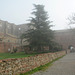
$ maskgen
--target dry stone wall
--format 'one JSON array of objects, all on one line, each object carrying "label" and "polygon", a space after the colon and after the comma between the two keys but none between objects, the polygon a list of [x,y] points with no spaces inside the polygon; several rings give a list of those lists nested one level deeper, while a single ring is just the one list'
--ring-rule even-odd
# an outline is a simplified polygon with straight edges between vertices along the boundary
[{"label": "dry stone wall", "polygon": [[40,66],[48,63],[53,60],[66,54],[66,51],[59,51],[61,52],[51,53],[46,53],[33,56],[22,58],[12,59],[8,59],[0,60],[0,75],[14,75],[22,73],[24,73],[33,69]]}]

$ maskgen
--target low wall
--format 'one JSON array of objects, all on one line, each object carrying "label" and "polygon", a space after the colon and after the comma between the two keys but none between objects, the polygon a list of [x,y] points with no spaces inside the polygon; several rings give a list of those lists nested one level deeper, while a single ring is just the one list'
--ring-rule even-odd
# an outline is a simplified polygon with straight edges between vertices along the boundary
[{"label": "low wall", "polygon": [[66,54],[66,51],[59,51],[61,52],[51,53],[46,53],[33,56],[22,58],[12,59],[8,59],[0,60],[0,75],[14,75],[26,72],[31,70],[35,68],[40,66],[41,65],[47,64],[48,63],[53,60]]}]

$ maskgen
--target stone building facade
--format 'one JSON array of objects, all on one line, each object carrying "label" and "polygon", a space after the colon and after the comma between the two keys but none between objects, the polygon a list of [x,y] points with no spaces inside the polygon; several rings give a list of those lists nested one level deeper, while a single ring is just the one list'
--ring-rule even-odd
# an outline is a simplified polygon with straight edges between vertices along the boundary
[{"label": "stone building facade", "polygon": [[25,24],[17,25],[12,23],[8,23],[10,22],[0,20],[0,32],[1,32],[5,34],[7,33],[8,34],[14,35],[18,37],[19,35],[23,33],[27,30],[28,30],[29,27]]},{"label": "stone building facade", "polygon": [[63,45],[61,46],[65,49],[69,49],[67,48],[71,45],[75,47],[75,29],[69,29],[67,30],[59,30],[55,31],[55,41],[61,45]]},{"label": "stone building facade", "polygon": [[[8,23],[10,22],[0,20],[0,38],[4,40],[1,41],[5,42],[16,43],[20,45],[21,45],[21,40],[20,38],[19,38],[21,34],[26,32],[29,28],[31,28],[33,27],[29,27],[27,24],[23,24],[17,25],[12,23]],[[74,35],[75,29],[69,29],[67,30],[56,30],[55,33],[55,41],[61,45],[62,45],[64,49],[68,49],[68,46],[71,45],[75,46],[75,33]],[[26,42],[27,43],[23,42],[22,42],[23,45],[24,43],[24,45],[28,43]],[[24,38],[24,40],[25,40],[25,39]]]},{"label": "stone building facade", "polygon": [[[10,47],[8,43],[10,43],[11,45],[13,45],[13,48],[14,46],[20,46],[21,45],[21,39],[20,39],[20,35],[28,30],[29,27],[26,24],[16,25],[17,24],[10,23],[6,21],[0,20],[0,44],[2,47],[0,49],[0,52],[4,52],[5,49],[5,47],[4,47],[4,42],[5,44],[8,44],[8,48],[6,49],[11,48],[11,46]],[[6,52],[7,50],[5,51]],[[27,44],[25,43],[25,44]],[[3,47],[3,48],[2,48]]]}]

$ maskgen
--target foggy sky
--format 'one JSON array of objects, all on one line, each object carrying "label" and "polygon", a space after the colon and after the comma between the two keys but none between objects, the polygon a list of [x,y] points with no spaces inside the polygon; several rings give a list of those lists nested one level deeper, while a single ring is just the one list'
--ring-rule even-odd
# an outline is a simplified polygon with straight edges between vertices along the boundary
[{"label": "foggy sky", "polygon": [[56,26],[52,28],[56,30],[63,29],[67,29],[68,27],[67,23],[68,25],[67,19],[71,14],[75,12],[75,0],[0,0],[0,19],[6,21],[11,22],[9,23],[14,23],[18,25],[19,24],[27,23],[26,19],[27,21],[29,18],[29,17],[33,16],[31,14],[33,7],[34,9],[33,4],[41,4],[45,5],[45,10],[48,12],[49,18],[50,16],[49,20],[52,20],[54,25]]}]

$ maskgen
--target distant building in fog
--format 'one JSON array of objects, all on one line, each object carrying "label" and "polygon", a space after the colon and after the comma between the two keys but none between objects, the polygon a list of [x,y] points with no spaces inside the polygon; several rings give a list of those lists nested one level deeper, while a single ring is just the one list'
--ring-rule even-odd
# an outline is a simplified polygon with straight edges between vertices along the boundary
[{"label": "distant building in fog", "polygon": [[69,46],[72,45],[75,47],[75,29],[69,29],[67,30],[56,30],[55,33],[55,41],[63,46],[64,49],[68,49]]},{"label": "distant building in fog", "polygon": [[6,33],[9,34],[17,36],[21,36],[19,35],[24,32],[28,29],[28,26],[25,24],[17,25],[12,23],[8,23],[10,22],[0,20],[0,32],[4,33],[5,35]]},{"label": "distant building in fog", "polygon": [[[0,20],[0,38],[4,39],[3,40],[3,42],[9,42],[21,44],[20,43],[21,40],[19,38],[21,34],[26,32],[29,28],[33,28],[34,27],[30,27],[26,24],[22,24],[18,25],[12,23],[8,23],[10,22]],[[63,46],[64,49],[67,49],[69,45],[71,45],[75,46],[75,29],[70,29],[68,30],[56,30],[55,33],[55,41]],[[25,43],[21,42],[24,44],[27,44]]]}]

